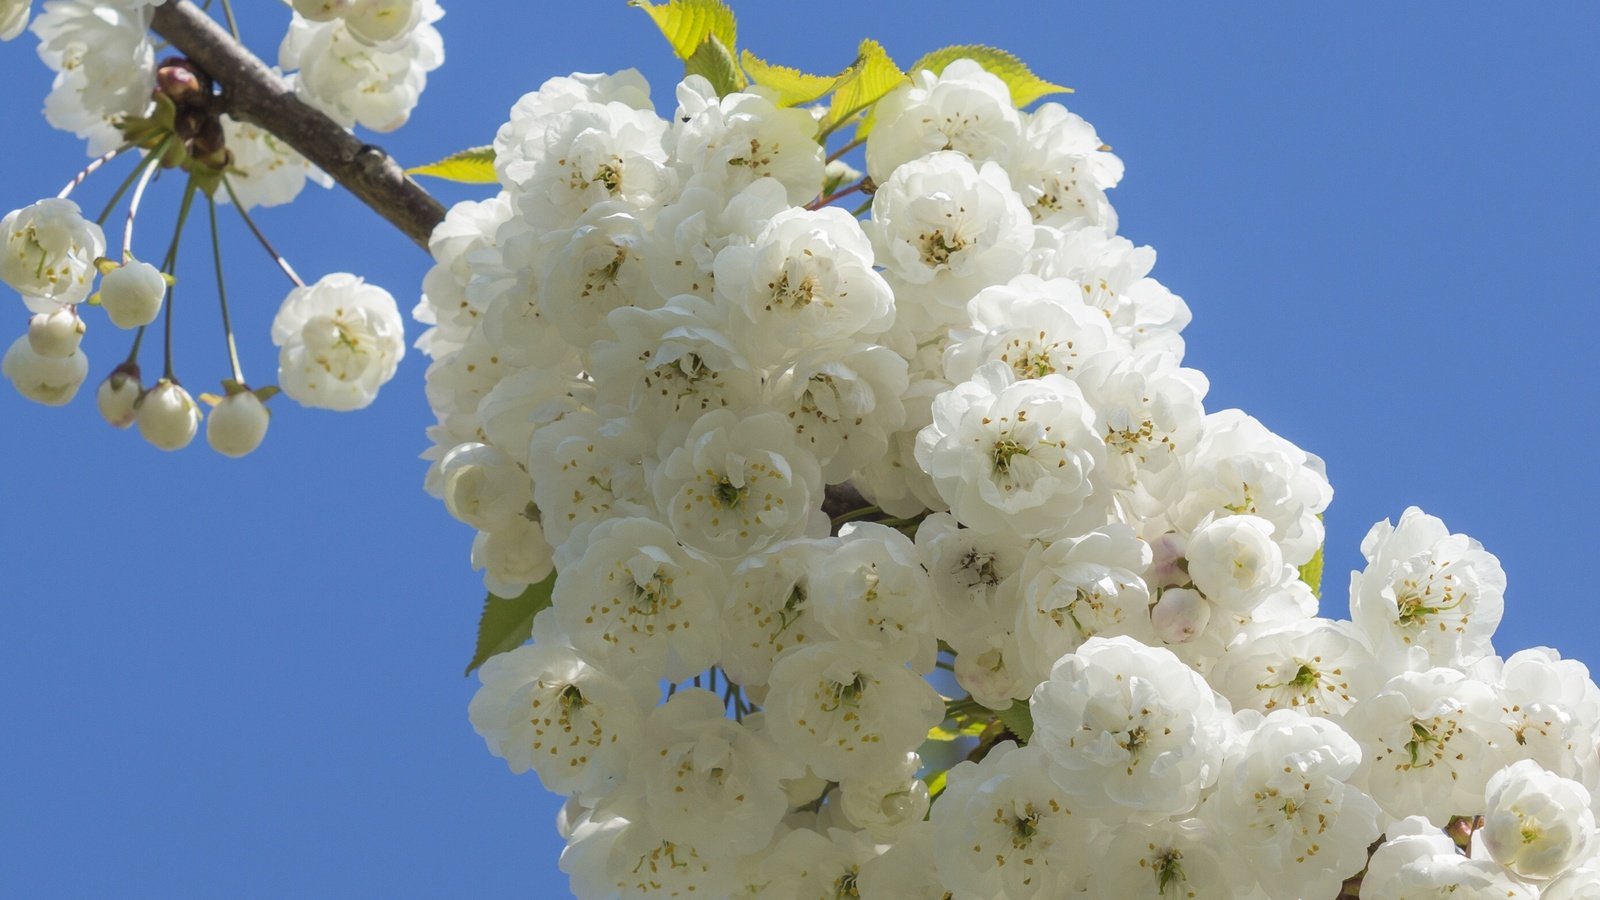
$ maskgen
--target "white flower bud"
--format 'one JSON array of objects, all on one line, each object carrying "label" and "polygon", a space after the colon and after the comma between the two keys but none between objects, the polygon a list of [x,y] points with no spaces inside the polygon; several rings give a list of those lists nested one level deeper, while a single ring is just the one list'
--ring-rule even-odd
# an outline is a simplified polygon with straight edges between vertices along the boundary
[{"label": "white flower bud", "polygon": [[1165,644],[1180,644],[1188,642],[1203,631],[1211,618],[1211,608],[1209,602],[1196,591],[1184,588],[1171,588],[1162,592],[1159,599],[1151,610],[1151,620],[1156,634]]},{"label": "white flower bud", "polygon": [[16,338],[0,362],[0,370],[24,397],[46,405],[59,406],[69,402],[87,377],[88,361],[83,352],[75,352],[64,358],[42,356],[35,350],[28,335]]},{"label": "white flower bud", "polygon": [[1486,788],[1485,821],[1481,834],[1493,859],[1522,878],[1547,879],[1560,874],[1584,856],[1595,828],[1595,817],[1590,808],[1590,793],[1580,784],[1545,770],[1536,761],[1523,759],[1492,775]]},{"label": "white flower bud", "polygon": [[308,20],[319,22],[331,21],[344,15],[350,5],[350,0],[291,0],[294,11]]},{"label": "white flower bud", "polygon": [[137,405],[143,390],[137,371],[130,372],[119,368],[103,381],[98,389],[96,398],[98,409],[107,422],[116,428],[123,429],[130,427],[137,417]]},{"label": "white flower bud", "polygon": [[1217,519],[1196,529],[1189,539],[1187,553],[1189,575],[1194,584],[1209,600],[1235,612],[1246,613],[1259,599],[1259,591],[1283,581],[1286,576],[1282,552],[1272,539],[1273,525],[1264,518],[1248,515],[1235,515]]},{"label": "white flower bud", "polygon": [[28,22],[31,0],[0,0],[0,41],[8,41],[18,36],[25,28]]},{"label": "white flower bud", "polygon": [[103,276],[99,296],[100,303],[113,323],[119,328],[130,329],[148,325],[156,319],[162,307],[168,285],[161,272],[154,266],[142,261],[133,261],[113,269]]},{"label": "white flower bud", "polygon": [[397,40],[407,35],[421,20],[422,4],[414,0],[348,0],[342,13],[346,29],[359,41],[373,45],[377,45]]},{"label": "white flower bud", "polygon": [[198,432],[201,416],[199,408],[188,392],[175,382],[163,378],[140,399],[136,419],[141,434],[148,442],[162,450],[174,451],[188,446]]},{"label": "white flower bud", "polygon": [[254,393],[247,391],[227,396],[214,408],[207,421],[207,441],[215,451],[231,458],[243,457],[258,448],[264,439],[270,420],[270,413]]},{"label": "white flower bud", "polygon": [[47,314],[36,314],[30,320],[27,336],[32,349],[40,356],[56,359],[64,359],[77,353],[87,327],[77,315],[75,307],[68,306]]}]

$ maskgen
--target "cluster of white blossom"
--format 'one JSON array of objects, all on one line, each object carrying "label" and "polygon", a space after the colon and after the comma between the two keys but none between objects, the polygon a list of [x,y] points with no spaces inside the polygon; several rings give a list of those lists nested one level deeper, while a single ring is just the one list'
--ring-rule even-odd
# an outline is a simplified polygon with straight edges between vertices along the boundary
[{"label": "cluster of white blossom", "polygon": [[293,7],[295,17],[279,49],[279,65],[291,73],[299,97],[347,128],[358,124],[375,131],[391,131],[405,124],[426,85],[427,75],[444,63],[443,41],[433,24],[444,16],[437,0],[287,0]]},{"label": "cluster of white blossom", "polygon": [[[1372,529],[1350,589],[1353,622],[1325,619],[1299,568],[1318,556],[1331,490],[1320,461],[1238,410],[1205,411],[1206,379],[1182,364],[1186,304],[1149,276],[1155,254],[1120,237],[1106,194],[1123,172],[1088,124],[1055,103],[1019,113],[1001,79],[966,60],[913,76],[878,105],[866,152],[871,201],[855,214],[815,202],[829,174],[813,110],[782,108],[759,89],[719,96],[697,75],[681,82],[672,116],[659,117],[637,72],[555,78],[519,101],[495,142],[498,197],[457,205],[437,231],[421,306],[434,427],[426,487],[478,533],[471,556],[492,592],[511,597],[554,574],[552,605],[534,620],[533,643],[489,659],[469,715],[492,752],[566,796],[563,867],[579,897],[1333,897],[1365,868],[1361,897],[1585,897],[1600,890],[1595,821],[1600,693],[1582,665],[1540,648],[1500,659],[1489,641],[1503,609],[1504,576],[1495,557],[1417,509]],[[1026,703],[1033,728],[935,777],[918,752],[948,710],[931,679],[953,680],[978,706],[1015,716]],[[832,523],[822,511],[827,486],[850,484],[874,505]]]}]

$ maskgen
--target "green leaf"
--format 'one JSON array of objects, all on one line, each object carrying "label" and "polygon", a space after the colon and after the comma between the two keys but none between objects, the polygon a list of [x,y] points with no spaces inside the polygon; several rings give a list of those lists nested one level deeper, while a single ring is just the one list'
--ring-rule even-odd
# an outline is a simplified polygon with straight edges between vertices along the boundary
[{"label": "green leaf", "polygon": [[943,792],[947,786],[948,776],[948,770],[942,770],[931,774],[926,780],[929,790],[930,800],[936,800]]},{"label": "green leaf", "polygon": [[872,39],[861,41],[855,62],[841,74],[837,80],[832,103],[822,123],[822,132],[825,136],[870,107],[896,87],[906,81],[906,76],[892,60],[882,46]]},{"label": "green leaf", "polygon": [[492,657],[520,646],[530,639],[533,620],[537,613],[551,605],[556,576],[554,572],[542,582],[529,587],[517,598],[503,598],[492,594],[488,595],[480,620],[477,644],[473,658],[464,674],[470,675]]},{"label": "green leaf", "polygon": [[699,52],[709,37],[715,37],[730,52],[736,45],[736,19],[731,9],[720,0],[676,0],[663,4],[654,4],[646,0],[630,0],[630,5],[640,8],[649,15],[666,38],[678,57],[686,61]]},{"label": "green leaf", "polygon": [[433,163],[405,170],[407,175],[423,175],[461,183],[474,184],[490,184],[498,181],[494,166],[495,154],[492,146],[480,146],[458,152]]},{"label": "green leaf", "polygon": [[1005,710],[996,711],[996,716],[1009,732],[1017,737],[1019,742],[1024,744],[1031,740],[1034,728],[1029,704],[1021,701],[1013,701],[1011,705]]},{"label": "green leaf", "polygon": [[740,60],[751,81],[756,84],[777,91],[779,106],[789,107],[808,103],[818,99],[831,91],[839,76],[812,75],[795,68],[768,63],[746,50],[741,53]]},{"label": "green leaf", "polygon": [[1324,547],[1320,545],[1311,560],[1299,567],[1299,578],[1310,587],[1314,595],[1320,599],[1324,562]]},{"label": "green leaf", "polygon": [[708,79],[719,97],[738,91],[745,87],[747,82],[730,49],[716,35],[710,35],[685,62],[685,75],[700,75]]},{"label": "green leaf", "polygon": [[930,52],[912,65],[910,71],[927,70],[939,75],[949,63],[965,57],[978,62],[984,69],[1000,78],[1010,90],[1014,105],[1020,108],[1052,93],[1070,93],[1073,89],[1039,79],[1017,56],[1006,51],[982,45],[954,45]]},{"label": "green leaf", "polygon": [[946,742],[954,741],[964,737],[976,737],[982,734],[988,723],[980,720],[961,719],[963,720],[947,720],[929,730],[926,740]]}]

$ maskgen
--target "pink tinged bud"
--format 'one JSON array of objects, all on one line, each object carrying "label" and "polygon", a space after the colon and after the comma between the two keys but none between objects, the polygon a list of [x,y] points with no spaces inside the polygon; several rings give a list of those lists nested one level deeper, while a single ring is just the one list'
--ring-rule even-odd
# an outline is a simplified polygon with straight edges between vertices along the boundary
[{"label": "pink tinged bud", "polygon": [[1189,582],[1186,565],[1187,536],[1176,532],[1169,532],[1153,540],[1150,544],[1154,560],[1149,568],[1148,583],[1152,589],[1179,585]]},{"label": "pink tinged bud", "polygon": [[188,392],[174,382],[164,379],[145,394],[139,402],[136,420],[141,434],[148,442],[162,450],[173,451],[186,447],[197,434],[201,417],[198,406]]},{"label": "pink tinged bud", "polygon": [[249,454],[259,447],[266,434],[270,418],[269,412],[254,393],[242,392],[224,398],[212,411],[207,422],[207,442],[217,453],[233,458],[239,458]]},{"label": "pink tinged bud", "polygon": [[124,429],[132,425],[137,417],[138,401],[143,391],[138,375],[119,369],[102,382],[98,390],[96,399],[99,412],[108,423],[117,428]]},{"label": "pink tinged bud", "polygon": [[31,348],[40,356],[57,359],[64,359],[76,353],[87,327],[78,316],[74,307],[68,306],[51,313],[34,315],[30,320],[27,337]]},{"label": "pink tinged bud", "polygon": [[74,352],[65,358],[44,356],[35,351],[29,336],[25,335],[16,339],[0,361],[0,371],[25,398],[50,406],[66,405],[72,399],[87,377],[88,361],[83,352]]},{"label": "pink tinged bud", "polygon": [[1204,630],[1211,616],[1210,604],[1197,592],[1186,588],[1171,588],[1161,592],[1160,598],[1151,611],[1152,624],[1158,637],[1167,644],[1183,644],[1193,639]]},{"label": "pink tinged bud", "polygon": [[113,323],[124,330],[151,324],[160,313],[168,285],[159,270],[148,263],[135,261],[115,268],[103,276],[99,295],[100,303]]}]

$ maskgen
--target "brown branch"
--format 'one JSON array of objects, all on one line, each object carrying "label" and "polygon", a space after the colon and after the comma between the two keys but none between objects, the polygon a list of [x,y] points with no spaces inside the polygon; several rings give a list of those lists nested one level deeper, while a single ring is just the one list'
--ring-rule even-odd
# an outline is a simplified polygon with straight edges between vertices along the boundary
[{"label": "brown branch", "polygon": [[403,170],[383,149],[366,144],[319,111],[299,100],[281,76],[232,38],[228,31],[188,0],[171,0],[155,9],[151,28],[221,86],[225,111],[234,118],[254,124],[289,144],[425,250],[433,229],[444,219],[445,209],[435,198],[405,175]]}]

